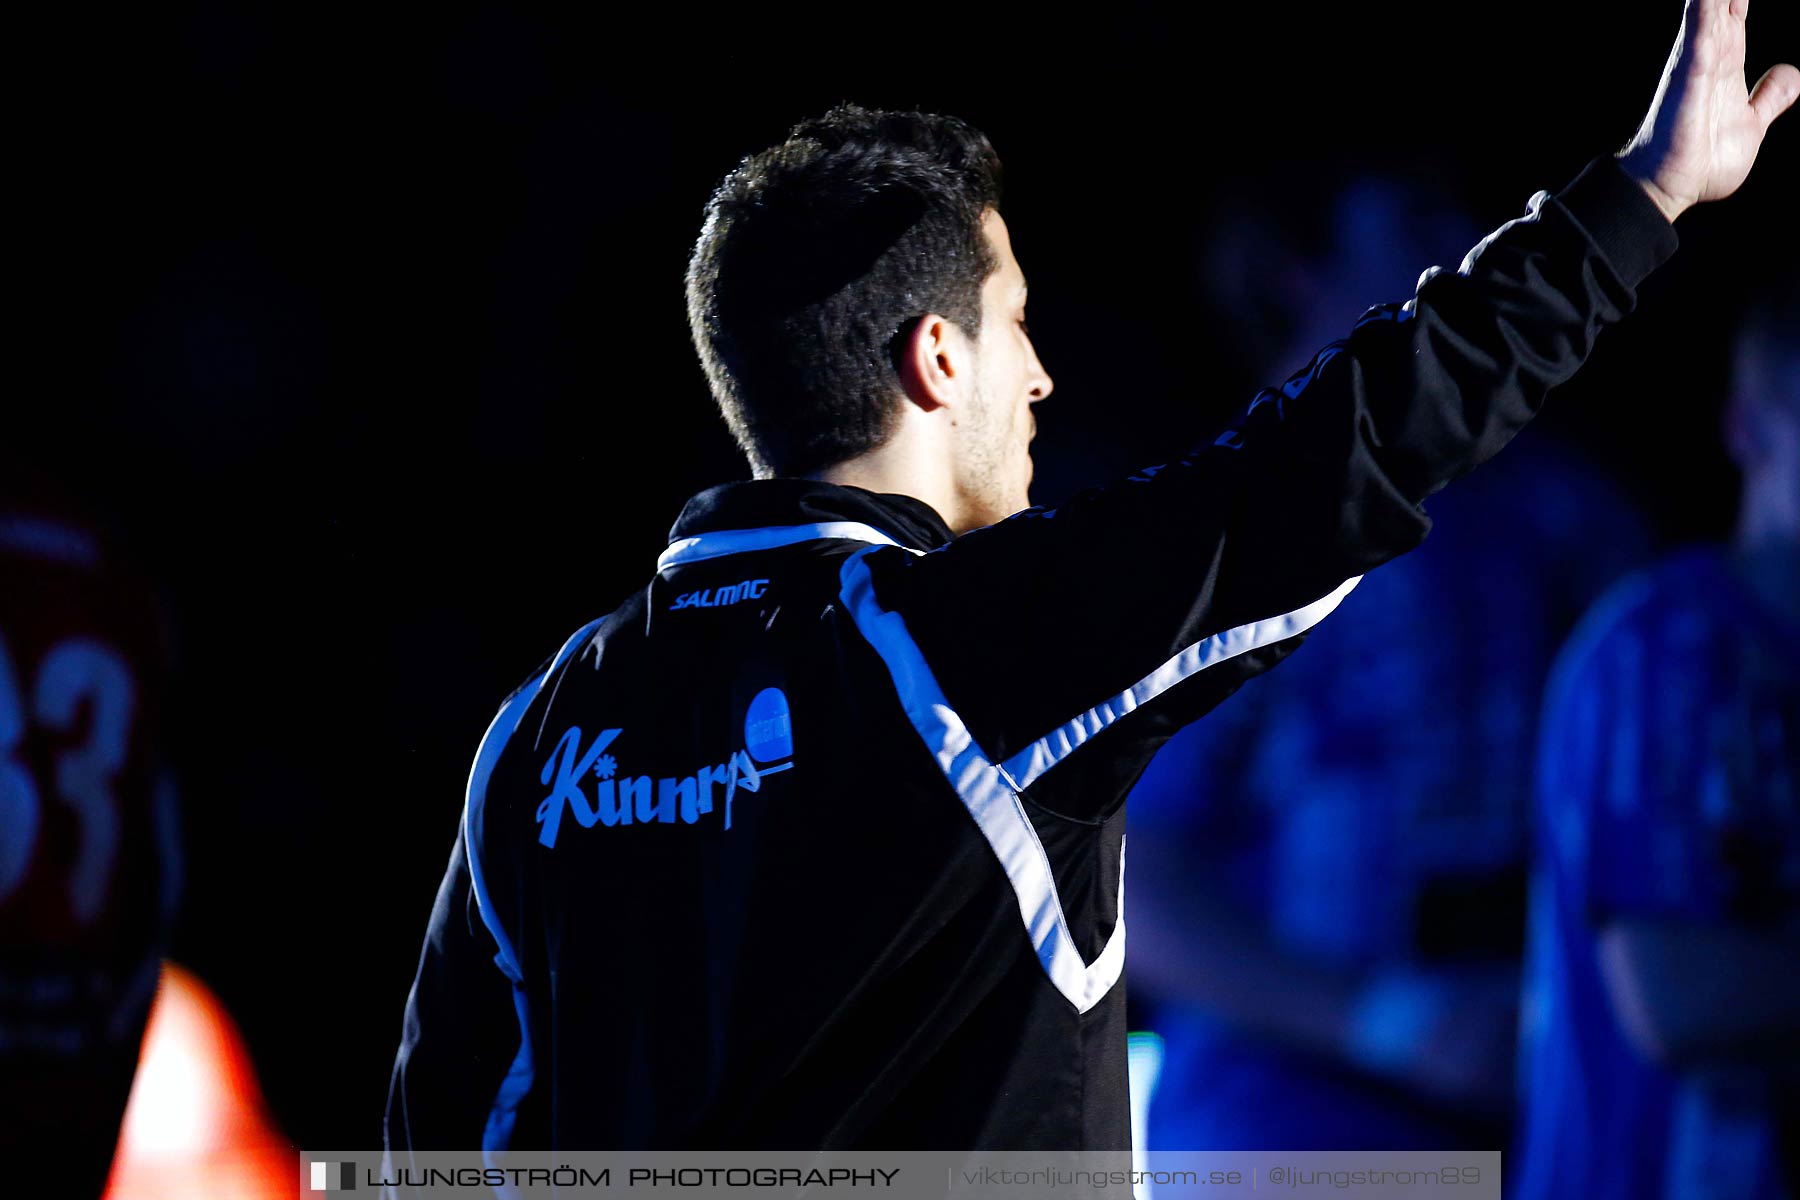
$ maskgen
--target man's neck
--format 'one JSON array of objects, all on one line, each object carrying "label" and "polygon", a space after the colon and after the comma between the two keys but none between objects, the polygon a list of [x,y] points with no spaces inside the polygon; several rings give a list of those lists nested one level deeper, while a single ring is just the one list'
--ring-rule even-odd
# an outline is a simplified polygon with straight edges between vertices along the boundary
[{"label": "man's neck", "polygon": [[907,495],[930,505],[943,519],[953,532],[959,535],[967,530],[963,508],[945,469],[933,469],[928,461],[921,461],[918,457],[889,453],[879,450],[833,465],[805,477],[843,486],[853,486],[877,493]]}]

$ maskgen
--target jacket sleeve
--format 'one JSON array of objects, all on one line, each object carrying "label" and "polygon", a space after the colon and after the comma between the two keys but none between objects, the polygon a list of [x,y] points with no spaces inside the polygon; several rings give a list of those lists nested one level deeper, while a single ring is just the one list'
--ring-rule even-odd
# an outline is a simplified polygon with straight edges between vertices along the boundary
[{"label": "jacket sleeve", "polygon": [[1421,503],[1435,491],[1497,453],[1589,355],[1599,331],[1633,309],[1637,285],[1675,249],[1674,229],[1613,158],[1595,161],[1561,194],[1537,193],[1525,214],[1482,240],[1455,271],[1428,270],[1409,301],[1373,307],[1282,386],[1261,391],[1225,432],[1174,461],[1080,494],[1057,509],[1033,508],[920,557],[887,548],[855,555],[844,568],[845,604],[887,663],[915,725],[949,771],[964,749],[999,771],[1011,789],[1062,815],[1095,820],[1114,813],[1137,775],[1166,738],[1292,651],[1367,570],[1421,543],[1431,525]]},{"label": "jacket sleeve", "polygon": [[505,1090],[522,1059],[528,1067],[512,980],[499,963],[499,946],[480,913],[468,859],[465,824],[459,833],[435,901],[416,978],[406,1004],[402,1039],[391,1079],[384,1124],[386,1162],[396,1170],[411,1167],[413,1151],[489,1149],[496,1115],[506,1116]]}]

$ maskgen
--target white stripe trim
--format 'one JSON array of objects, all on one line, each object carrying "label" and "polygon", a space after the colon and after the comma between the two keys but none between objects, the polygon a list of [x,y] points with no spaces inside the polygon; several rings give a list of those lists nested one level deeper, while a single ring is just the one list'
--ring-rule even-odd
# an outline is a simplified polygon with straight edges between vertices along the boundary
[{"label": "white stripe trim", "polygon": [[951,708],[900,614],[883,609],[874,595],[872,579],[864,560],[874,547],[851,554],[840,572],[842,601],[862,634],[887,665],[905,712],[988,842],[1011,883],[1026,930],[1040,962],[1053,984],[1083,1014],[1110,992],[1123,970],[1125,942],[1122,860],[1116,922],[1105,947],[1091,964],[1084,963],[1067,927],[1047,855],[1017,793],[978,746],[955,710]]},{"label": "white stripe trim", "polygon": [[659,557],[657,567],[659,573],[672,567],[733,554],[778,548],[808,541],[827,539],[846,539],[908,549],[916,554],[921,552],[905,546],[872,526],[858,522],[827,522],[815,524],[709,532],[673,542]]},{"label": "white stripe trim", "polygon": [[1051,768],[1110,724],[1200,671],[1234,657],[1298,635],[1324,619],[1360,581],[1361,575],[1347,580],[1329,595],[1293,612],[1230,629],[1189,646],[1132,687],[1064,724],[1005,761],[1001,767],[1021,789],[1029,786]]}]

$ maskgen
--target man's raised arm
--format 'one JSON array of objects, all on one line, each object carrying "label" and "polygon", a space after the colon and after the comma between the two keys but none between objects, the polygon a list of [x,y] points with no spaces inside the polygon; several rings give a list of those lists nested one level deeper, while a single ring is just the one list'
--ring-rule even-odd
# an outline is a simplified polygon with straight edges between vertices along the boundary
[{"label": "man's raised arm", "polygon": [[[1263,390],[1225,433],[1178,460],[1081,494],[1055,510],[1032,509],[917,558],[893,551],[861,555],[845,573],[845,600],[890,660],[910,706],[946,703],[990,765],[1043,807],[1088,820],[1114,811],[1137,772],[1169,735],[1291,652],[1367,570],[1420,543],[1430,526],[1421,501],[1498,452],[1590,354],[1598,333],[1634,307],[1636,287],[1676,246],[1669,218],[1696,202],[1728,196],[1745,178],[1768,125],[1800,95],[1800,72],[1787,65],[1769,71],[1752,94],[1744,85],[1742,0],[1691,0],[1669,66],[1639,134],[1622,153],[1597,160],[1561,193],[1538,192],[1524,215],[1481,241],[1455,271],[1428,270],[1410,301],[1373,308],[1281,387]],[[1103,738],[1115,754],[1081,753]]]}]

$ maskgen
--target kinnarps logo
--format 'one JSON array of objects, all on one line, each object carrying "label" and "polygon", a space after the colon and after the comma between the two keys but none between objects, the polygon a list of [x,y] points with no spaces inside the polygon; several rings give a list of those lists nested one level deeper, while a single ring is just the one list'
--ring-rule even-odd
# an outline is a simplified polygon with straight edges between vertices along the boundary
[{"label": "kinnarps logo", "polygon": [[[618,761],[608,751],[624,732],[618,728],[601,730],[583,752],[581,729],[572,725],[559,740],[542,768],[540,782],[553,790],[536,808],[542,846],[555,847],[564,813],[571,812],[582,827],[681,822],[692,825],[715,810],[715,788],[722,789],[724,828],[731,828],[733,800],[738,789],[757,793],[765,777],[794,767],[790,709],[784,692],[770,687],[757,694],[744,715],[744,748],[733,752],[723,764],[703,766],[686,776],[656,779],[620,774]],[[590,773],[597,779],[591,805],[583,782]]]}]

